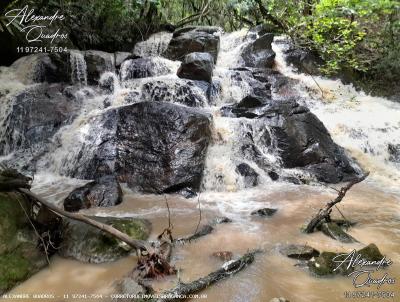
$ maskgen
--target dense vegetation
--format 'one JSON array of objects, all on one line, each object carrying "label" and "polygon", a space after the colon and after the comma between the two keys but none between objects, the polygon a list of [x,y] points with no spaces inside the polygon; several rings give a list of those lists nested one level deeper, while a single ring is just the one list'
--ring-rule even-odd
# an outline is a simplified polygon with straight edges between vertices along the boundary
[{"label": "dense vegetation", "polygon": [[[365,82],[374,83],[378,86],[388,82],[400,81],[400,1],[396,0],[212,0],[89,0],[85,1],[67,0],[16,0],[3,2],[0,7],[4,15],[4,11],[27,4],[35,8],[37,12],[50,13],[58,9],[66,15],[67,19],[62,25],[69,34],[71,42],[74,46],[82,49],[95,48],[111,51],[118,50],[130,50],[137,41],[144,39],[154,32],[161,30],[168,30],[192,24],[218,25],[229,31],[244,27],[249,27],[259,24],[267,24],[272,31],[288,34],[295,46],[316,52],[325,62],[322,71],[328,74],[350,71]],[[0,21],[0,29],[4,30],[4,17]]]}]

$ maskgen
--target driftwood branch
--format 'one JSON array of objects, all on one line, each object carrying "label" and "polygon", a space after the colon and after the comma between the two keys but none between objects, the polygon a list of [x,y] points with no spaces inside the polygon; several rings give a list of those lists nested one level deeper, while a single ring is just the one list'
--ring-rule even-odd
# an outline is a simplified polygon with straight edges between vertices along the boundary
[{"label": "driftwood branch", "polygon": [[255,258],[255,254],[259,253],[261,251],[257,250],[247,253],[238,259],[233,261],[227,262],[218,270],[213,272],[206,276],[189,283],[180,283],[174,288],[170,290],[164,292],[160,294],[161,298],[156,301],[159,302],[182,301],[180,297],[189,295],[200,291],[204,289],[217,282],[227,278],[237,273],[253,262]]},{"label": "driftwood branch", "polygon": [[352,186],[356,184],[361,182],[367,178],[369,174],[369,172],[367,172],[361,177],[354,180],[350,182],[344,187],[343,187],[338,191],[338,195],[334,200],[327,203],[324,208],[319,210],[317,214],[312,218],[304,230],[305,233],[312,233],[318,224],[324,219],[329,219],[332,209],[336,204],[342,201],[342,200],[345,196],[348,190],[352,188]]},{"label": "driftwood branch", "polygon": [[50,203],[39,196],[24,188],[20,188],[17,190],[36,200],[40,203],[48,208],[52,211],[59,215],[64,216],[71,219],[83,222],[101,230],[109,234],[126,243],[133,248],[137,250],[144,250],[149,252],[149,254],[153,250],[147,242],[140,240],[132,239],[131,237],[109,225],[99,222],[88,217],[84,215],[76,213],[71,213],[59,208],[51,203]]}]

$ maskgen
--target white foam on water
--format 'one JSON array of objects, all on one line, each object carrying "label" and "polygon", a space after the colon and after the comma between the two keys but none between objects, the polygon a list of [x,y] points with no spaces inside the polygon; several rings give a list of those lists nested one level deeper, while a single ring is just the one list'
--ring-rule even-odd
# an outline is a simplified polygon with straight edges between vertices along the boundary
[{"label": "white foam on water", "polygon": [[357,91],[353,85],[347,85],[338,80],[334,80],[319,76],[313,76],[295,72],[293,67],[286,64],[284,52],[286,47],[282,37],[278,37],[273,44],[273,49],[276,53],[276,69],[286,76],[298,80],[297,89],[300,96],[300,101],[307,105],[310,109],[323,123],[327,127],[335,142],[344,147],[362,166],[366,170],[371,172],[371,178],[384,183],[391,189],[398,189],[400,181],[400,163],[391,162],[388,150],[389,144],[400,145],[400,102],[391,101],[381,97],[375,97],[368,95],[362,91]]}]

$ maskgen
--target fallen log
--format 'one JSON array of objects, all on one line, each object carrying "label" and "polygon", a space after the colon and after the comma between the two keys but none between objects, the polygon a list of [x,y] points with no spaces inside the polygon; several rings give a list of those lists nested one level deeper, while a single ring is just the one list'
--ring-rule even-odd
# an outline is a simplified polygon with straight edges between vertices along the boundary
[{"label": "fallen log", "polygon": [[338,195],[334,200],[327,203],[324,208],[319,210],[317,214],[313,217],[307,225],[304,230],[305,233],[310,233],[314,232],[314,230],[322,220],[326,220],[328,223],[330,220],[330,216],[332,209],[333,206],[342,201],[342,200],[345,196],[348,190],[352,188],[352,186],[360,182],[361,182],[367,178],[369,174],[369,172],[367,172],[361,177],[354,180],[350,182],[344,187],[343,187],[338,191]]},{"label": "fallen log", "polygon": [[145,241],[133,239],[131,237],[124,233],[109,225],[99,222],[81,214],[68,212],[64,210],[59,208],[53,204],[45,200],[39,196],[33,193],[29,190],[24,188],[20,188],[16,190],[32,198],[40,203],[55,213],[59,215],[64,216],[68,218],[83,222],[101,230],[109,234],[126,243],[133,248],[137,250],[146,251],[149,253],[153,253],[154,251],[152,247]]},{"label": "fallen log", "polygon": [[238,259],[227,262],[219,269],[213,272],[206,276],[189,283],[180,283],[174,288],[170,290],[163,292],[158,295],[160,297],[155,301],[159,302],[182,301],[182,297],[187,297],[191,294],[193,294],[202,290],[217,282],[227,278],[237,273],[253,262],[256,254],[262,251],[256,250],[247,253]]},{"label": "fallen log", "polygon": [[211,225],[207,224],[202,227],[194,234],[186,237],[182,237],[175,240],[174,242],[178,243],[183,244],[190,242],[199,238],[207,235],[211,233],[214,229]]}]

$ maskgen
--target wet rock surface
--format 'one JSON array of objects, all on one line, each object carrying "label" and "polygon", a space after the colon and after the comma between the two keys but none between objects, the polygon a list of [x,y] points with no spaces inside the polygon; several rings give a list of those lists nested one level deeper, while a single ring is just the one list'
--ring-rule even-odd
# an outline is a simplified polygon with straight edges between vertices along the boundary
[{"label": "wet rock surface", "polygon": [[257,172],[247,164],[245,163],[240,163],[236,168],[236,172],[243,176],[245,187],[253,187],[258,185],[258,178],[259,176]]},{"label": "wet rock surface", "polygon": [[266,33],[252,42],[244,48],[242,53],[242,57],[245,63],[245,66],[252,67],[269,68],[273,65],[276,53],[272,49],[271,43],[273,42],[274,34]]},{"label": "wet rock surface", "polygon": [[343,149],[334,143],[330,135],[325,127],[320,120],[305,107],[292,100],[275,101],[266,107],[262,118],[271,129],[277,149],[278,149],[284,166],[289,168],[300,167],[312,173],[320,181],[330,183],[335,183],[348,180],[356,176],[356,172],[352,166]]},{"label": "wet rock surface", "polygon": [[[358,268],[353,266],[347,269],[347,265],[341,265],[339,266],[337,262],[334,262],[334,258],[336,257],[335,261],[341,261],[345,260],[349,253],[322,252],[319,256],[312,259],[308,261],[308,266],[311,273],[317,276],[324,276],[341,274],[343,275],[347,275]],[[354,258],[360,255],[360,259],[363,259],[369,261],[378,261],[382,260],[384,256],[381,253],[378,248],[375,244],[369,244],[369,245],[355,252]]]},{"label": "wet rock surface", "polygon": [[101,143],[82,150],[85,156],[78,159],[77,169],[71,172],[73,176],[92,179],[97,176],[92,174],[97,170],[100,165],[108,165],[113,173],[118,176],[121,182],[127,182],[129,187],[137,191],[158,193],[167,192],[175,192],[187,187],[198,190],[202,176],[207,147],[210,140],[210,116],[195,109],[168,103],[156,102],[142,102],[109,111],[102,117],[98,126],[103,129]]},{"label": "wet rock surface", "polygon": [[388,147],[389,156],[389,160],[393,162],[400,163],[400,144],[389,144]]},{"label": "wet rock surface", "polygon": [[266,217],[270,217],[274,215],[278,210],[273,208],[261,208],[263,209],[259,209],[252,212],[251,213],[252,216]]},{"label": "wet rock surface", "polygon": [[320,75],[321,73],[319,69],[323,62],[321,58],[309,51],[293,48],[289,48],[285,54],[286,55],[285,59],[287,63],[292,65],[296,68],[298,72],[315,75]]},{"label": "wet rock surface", "polygon": [[93,207],[108,207],[117,205],[122,202],[122,190],[120,186],[116,177],[112,175],[104,176],[99,178],[94,181],[87,184],[82,187],[76,189],[68,195],[68,196],[64,201],[64,208],[66,211],[73,212],[79,211],[81,209],[87,209]]},{"label": "wet rock surface", "polygon": [[[65,219],[63,225],[64,240],[59,251],[60,256],[76,259],[83,262],[98,263],[114,261],[129,254],[132,249],[128,245],[94,227],[88,225],[80,222]],[[129,235],[131,238],[143,240],[147,239],[151,230],[151,223],[145,220],[135,218],[89,217],[104,223],[108,224],[121,231]]]},{"label": "wet rock surface", "polygon": [[88,84],[95,85],[97,84],[102,74],[107,71],[114,71],[115,67],[114,54],[96,50],[89,50],[84,52],[84,57],[86,62],[87,74],[87,78]]},{"label": "wet rock surface", "polygon": [[201,52],[193,52],[185,56],[183,61],[177,72],[178,77],[183,78],[194,80],[206,81],[211,83],[212,78],[212,74],[214,66],[213,57],[209,53]]},{"label": "wet rock surface", "polygon": [[173,36],[164,55],[168,58],[175,60],[183,60],[186,55],[193,52],[206,52],[210,54],[214,59],[214,63],[216,62],[218,54],[220,41],[219,36],[219,32],[221,32],[221,29],[217,27],[207,26],[189,26],[178,30],[174,32]]},{"label": "wet rock surface", "polygon": [[13,102],[8,114],[2,124],[3,131],[0,131],[0,154],[3,154],[20,149],[25,149],[46,142],[64,125],[70,123],[80,107],[80,101],[76,99],[71,91],[76,91],[76,87],[69,87],[62,84],[51,84],[43,83],[24,90],[13,97]]},{"label": "wet rock surface", "polygon": [[290,258],[296,259],[299,260],[310,260],[311,258],[319,256],[319,251],[307,245],[306,245],[289,244],[284,246],[279,249],[280,253]]},{"label": "wet rock surface", "polygon": [[130,59],[123,62],[120,69],[121,79],[123,81],[134,79],[165,75],[169,73],[170,70],[165,60],[159,58],[151,57],[142,58]]}]

